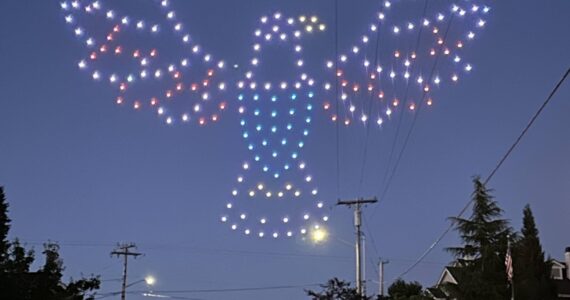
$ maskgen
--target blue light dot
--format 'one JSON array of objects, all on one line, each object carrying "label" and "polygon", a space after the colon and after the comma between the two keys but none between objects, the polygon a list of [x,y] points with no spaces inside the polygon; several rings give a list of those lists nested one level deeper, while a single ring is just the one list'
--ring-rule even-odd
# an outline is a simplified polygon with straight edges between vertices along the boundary
[{"label": "blue light dot", "polygon": [[245,120],[241,120],[240,123],[241,126],[245,126],[246,123]]},{"label": "blue light dot", "polygon": [[314,93],[313,92],[309,92],[308,95],[309,98],[313,98],[314,97]]},{"label": "blue light dot", "polygon": [[301,140],[301,142],[299,142],[298,146],[300,147],[298,148],[302,148],[304,145],[304,144]]},{"label": "blue light dot", "polygon": [[305,136],[308,136],[309,132],[306,128],[303,132],[304,137]]},{"label": "blue light dot", "polygon": [[275,173],[274,175],[274,179],[275,177],[276,179],[280,177],[279,173]]},{"label": "blue light dot", "polygon": [[285,164],[284,167],[285,170],[288,170],[290,168],[289,164]]},{"label": "blue light dot", "polygon": [[271,129],[271,130],[274,134],[277,130],[276,126],[273,126]]},{"label": "blue light dot", "polygon": [[243,138],[248,138],[248,136],[249,136],[247,132],[244,132],[243,134]]},{"label": "blue light dot", "polygon": [[259,99],[259,95],[257,94],[256,93],[253,97],[254,101],[260,100]]},{"label": "blue light dot", "polygon": [[261,125],[257,125],[256,128],[257,131],[261,131],[262,127]]},{"label": "blue light dot", "polygon": [[309,110],[309,111],[313,109],[311,108],[313,108],[311,104],[308,104],[307,106],[307,110]]},{"label": "blue light dot", "polygon": [[294,109],[290,109],[289,112],[290,115],[294,115],[295,114],[295,110]]},{"label": "blue light dot", "polygon": [[258,110],[257,108],[254,112],[255,117],[256,116],[259,116],[260,114],[259,108]]},{"label": "blue light dot", "polygon": [[272,96],[271,100],[272,102],[276,102],[277,100],[277,96]]},{"label": "blue light dot", "polygon": [[311,118],[309,117],[306,118],[306,123],[310,123],[311,122]]},{"label": "blue light dot", "polygon": [[249,150],[253,150],[254,148],[253,144],[249,144],[248,147]]},{"label": "blue light dot", "polygon": [[271,115],[272,117],[276,117],[277,116],[277,112],[276,111],[272,111]]},{"label": "blue light dot", "polygon": [[263,146],[267,146],[268,143],[267,140],[263,140],[262,143]]},{"label": "blue light dot", "polygon": [[287,130],[291,130],[292,128],[292,124],[288,123],[290,124],[287,124]]},{"label": "blue light dot", "polygon": [[286,139],[282,139],[281,143],[282,145],[286,145],[287,144],[287,140]]},{"label": "blue light dot", "polygon": [[297,96],[296,94],[292,94],[291,97],[292,100],[294,100],[298,97]]},{"label": "blue light dot", "polygon": [[263,169],[264,172],[266,172],[270,169],[269,168],[268,166],[264,166]]},{"label": "blue light dot", "polygon": [[259,161],[260,159],[260,158],[257,154],[254,159],[256,160],[254,161]]},{"label": "blue light dot", "polygon": [[242,94],[241,93],[238,97],[238,100],[241,101],[244,99],[244,95]]},{"label": "blue light dot", "polygon": [[298,155],[297,152],[293,152],[292,154],[292,158],[295,159],[299,156]]}]

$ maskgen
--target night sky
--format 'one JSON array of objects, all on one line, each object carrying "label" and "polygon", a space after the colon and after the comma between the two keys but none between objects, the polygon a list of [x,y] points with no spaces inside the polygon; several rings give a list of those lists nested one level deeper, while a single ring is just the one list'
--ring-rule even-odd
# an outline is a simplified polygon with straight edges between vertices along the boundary
[{"label": "night sky", "polygon": [[[66,267],[65,277],[79,278],[82,274],[100,274],[103,281],[101,294],[120,290],[121,261],[109,255],[118,242],[134,242],[146,256],[130,261],[129,276],[131,283],[151,273],[158,281],[155,290],[222,289],[319,284],[334,276],[354,281],[352,212],[345,207],[333,207],[328,225],[329,241],[318,246],[299,239],[261,239],[235,234],[219,218],[242,162],[249,154],[242,139],[236,108],[225,113],[219,122],[204,127],[166,124],[149,111],[137,112],[114,105],[115,91],[105,83],[96,83],[76,66],[84,50],[65,23],[58,1],[4,1],[0,5],[0,185],[4,186],[10,206],[11,234],[39,252],[44,241],[58,241]],[[485,29],[467,53],[474,70],[457,84],[436,91],[437,103],[422,111],[388,193],[378,204],[367,208],[366,279],[377,280],[376,263],[379,257],[390,260],[384,273],[388,284],[423,252],[448,225],[447,218],[457,213],[471,197],[473,175],[487,176],[570,64],[570,17],[570,1],[504,0],[491,2],[492,10]],[[565,84],[489,185],[512,225],[519,230],[524,205],[531,204],[545,251],[554,258],[562,258],[564,247],[569,246],[570,210],[570,100],[570,84]],[[321,37],[304,41],[307,62],[321,63],[334,54],[334,1],[316,0],[253,0],[231,1],[171,1],[181,20],[213,55],[241,65],[251,57],[252,34],[262,15],[279,11],[286,15],[318,15],[329,28]],[[337,186],[336,128],[319,109],[302,155],[310,164],[322,198],[333,204],[337,199],[379,195],[396,129],[396,121],[370,132],[364,180],[360,188],[360,175],[366,131],[363,125],[340,129],[340,186]],[[344,51],[357,41],[375,13],[379,2],[370,0],[339,1],[339,50]],[[417,280],[426,286],[434,285],[445,265],[453,259],[442,249],[459,243],[453,231],[404,280]],[[292,289],[242,292],[176,294],[199,299],[306,299],[302,287]],[[414,116],[405,112],[400,135],[406,133]],[[424,1],[409,0],[409,5],[420,11]],[[144,16],[136,5],[120,5]],[[377,283],[370,281],[367,287],[370,293],[377,291]],[[133,291],[147,290],[143,283],[132,287]],[[130,294],[128,299],[147,299],[137,294]],[[315,78],[329,75],[314,73]]]}]

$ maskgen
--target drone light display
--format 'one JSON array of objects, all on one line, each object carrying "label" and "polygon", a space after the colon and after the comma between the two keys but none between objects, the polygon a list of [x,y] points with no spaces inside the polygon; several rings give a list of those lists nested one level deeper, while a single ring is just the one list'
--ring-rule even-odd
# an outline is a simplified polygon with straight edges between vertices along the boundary
[{"label": "drone light display", "polygon": [[[321,224],[328,221],[325,205],[319,194],[306,162],[302,158],[301,153],[309,136],[314,116],[316,97],[315,79],[306,73],[302,41],[306,36],[315,32],[324,31],[326,27],[315,16],[309,17],[288,18],[277,12],[270,16],[262,16],[260,27],[254,31],[253,55],[243,79],[237,82],[240,122],[243,137],[253,159],[243,163],[242,171],[236,179],[236,187],[232,192],[232,200],[226,204],[226,210],[220,221],[230,225],[231,229],[247,235],[272,238],[302,236],[320,228]],[[289,60],[294,75],[270,81],[259,75],[262,69],[272,65],[264,56],[275,47],[284,47],[290,55]],[[295,207],[289,213],[283,209],[279,215],[267,214],[274,210],[273,206]]]},{"label": "drone light display", "polygon": [[486,5],[478,4],[472,1],[460,1],[456,4],[444,5],[427,1],[425,11],[415,2],[411,2],[385,0],[381,2],[381,7],[368,27],[355,44],[336,58],[327,60],[324,64],[331,77],[336,77],[336,81],[323,82],[323,87],[327,92],[338,88],[339,96],[337,101],[326,101],[322,106],[329,114],[331,120],[345,124],[373,122],[380,126],[387,120],[392,119],[394,112],[400,109],[416,110],[423,102],[430,107],[435,102],[431,92],[444,85],[458,82],[463,75],[472,71],[473,65],[464,59],[465,50],[469,47],[486,24],[486,18],[490,8]]},{"label": "drone light display", "polygon": [[[430,106],[434,103],[433,92],[443,86],[457,82],[474,68],[465,58],[465,51],[485,26],[489,7],[469,0],[463,0],[451,5],[427,2],[424,10],[418,9],[417,2],[383,0],[374,18],[358,41],[337,57],[322,62],[323,75],[317,76],[307,71],[303,43],[305,37],[325,31],[327,26],[315,16],[287,17],[279,12],[261,17],[259,26],[253,33],[252,55],[244,65],[246,69],[241,78],[231,79],[224,60],[216,60],[197,43],[168,0],[157,0],[137,3],[150,5],[151,16],[140,17],[121,14],[117,6],[109,7],[102,0],[60,2],[64,19],[85,49],[84,56],[76,64],[95,81],[106,82],[117,91],[116,104],[138,110],[150,110],[167,124],[190,123],[201,125],[218,121],[222,112],[231,107],[239,114],[240,132],[251,157],[244,161],[225,202],[220,221],[232,231],[254,238],[270,239],[304,237],[321,229],[329,219],[326,201],[322,199],[302,152],[307,145],[315,115],[323,109],[332,121],[347,125],[373,122],[379,126],[393,118],[396,111],[415,111],[424,104]],[[278,75],[266,71],[282,61],[289,61],[290,68]],[[289,58],[270,56],[277,48]]]},{"label": "drone light display", "polygon": [[76,0],[60,2],[66,24],[70,25],[76,38],[84,45],[85,54],[77,63],[78,68],[86,72],[96,81],[106,81],[117,91],[116,104],[137,110],[150,109],[168,124],[193,122],[202,125],[219,120],[220,114],[228,108],[228,102],[224,100],[227,84],[220,75],[226,67],[226,63],[220,60],[216,60],[197,43],[177,16],[177,12],[172,9],[169,0],[154,1],[149,4],[159,5],[158,13],[150,17],[139,17],[123,14],[114,7],[109,7],[102,1],[82,1]]}]

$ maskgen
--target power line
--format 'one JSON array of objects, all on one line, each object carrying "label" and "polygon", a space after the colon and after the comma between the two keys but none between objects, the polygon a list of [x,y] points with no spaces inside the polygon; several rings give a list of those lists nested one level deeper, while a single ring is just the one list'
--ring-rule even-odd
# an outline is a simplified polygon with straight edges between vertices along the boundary
[{"label": "power line", "polygon": [[[484,181],[486,185],[494,176],[503,164],[512,153],[543,111],[544,109],[550,102],[561,86],[568,77],[570,73],[570,67],[568,69],[552,90],[547,98],[532,117],[529,122],[518,136],[499,161],[498,163]],[[406,275],[418,265],[443,239],[454,227],[455,223],[451,222],[450,224],[424,252],[418,259],[396,278],[400,278]],[[468,208],[472,205],[473,199],[470,199],[455,218],[461,218]]]},{"label": "power line", "polygon": [[[404,153],[407,148],[410,138],[415,128],[416,123],[419,116],[424,106],[425,99],[427,95],[427,91],[425,89],[423,90],[422,101],[419,103],[417,111],[414,115],[412,122],[404,140],[402,147],[399,152],[397,159],[394,166],[391,170],[388,180],[382,191],[380,198],[382,200],[384,200],[386,195],[388,192],[394,177],[397,171]],[[441,57],[440,50],[437,55],[430,71],[429,80],[432,81],[436,69],[438,64]],[[444,35],[443,40],[446,41],[455,15],[451,15]],[[443,48],[445,43],[444,43],[439,47]],[[374,210],[373,215],[375,214],[376,210]]]},{"label": "power line", "polygon": [[335,16],[335,70],[334,74],[335,86],[335,103],[336,115],[337,121],[335,122],[336,128],[336,171],[337,197],[340,197],[340,125],[338,120],[339,116],[339,102],[338,104],[339,96],[339,85],[338,81],[336,77],[336,73],[338,69],[338,57],[339,39],[338,41],[339,31],[338,29],[339,25],[339,19],[338,0],[335,0],[335,10],[334,8]]},{"label": "power line", "polygon": [[[214,289],[198,289],[176,290],[158,290],[153,292],[161,294],[179,294],[202,293],[227,293],[236,292],[259,291],[276,290],[304,288],[322,286],[322,284],[318,283],[314,283],[310,284],[290,285],[262,286],[264,287],[252,287],[236,288]],[[131,293],[143,292],[145,291],[134,291]]]}]

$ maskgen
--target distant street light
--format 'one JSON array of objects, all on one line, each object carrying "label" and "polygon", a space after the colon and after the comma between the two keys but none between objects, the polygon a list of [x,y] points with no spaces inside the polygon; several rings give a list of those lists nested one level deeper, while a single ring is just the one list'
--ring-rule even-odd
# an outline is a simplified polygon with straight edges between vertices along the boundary
[{"label": "distant street light", "polygon": [[138,280],[127,285],[126,287],[130,287],[137,284],[144,282],[145,283],[149,286],[151,286],[155,284],[156,282],[156,278],[150,274],[143,279]]},{"label": "distant street light", "polygon": [[145,281],[147,285],[151,286],[155,284],[156,282],[156,278],[154,276],[150,275],[148,276],[146,276],[144,280]]},{"label": "distant street light", "polygon": [[324,243],[328,238],[328,234],[327,230],[321,227],[320,227],[312,230],[310,234],[312,242],[316,244]]}]

